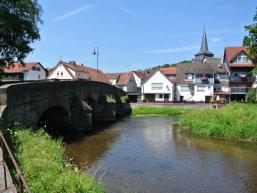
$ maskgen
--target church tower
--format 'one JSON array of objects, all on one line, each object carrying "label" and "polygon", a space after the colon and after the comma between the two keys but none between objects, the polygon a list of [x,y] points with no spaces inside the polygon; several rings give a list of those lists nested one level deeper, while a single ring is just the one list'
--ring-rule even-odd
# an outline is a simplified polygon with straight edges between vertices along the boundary
[{"label": "church tower", "polygon": [[202,60],[206,57],[213,57],[214,55],[213,53],[208,50],[208,45],[206,33],[205,28],[204,29],[202,38],[201,47],[200,51],[195,54],[195,59],[198,60]]}]

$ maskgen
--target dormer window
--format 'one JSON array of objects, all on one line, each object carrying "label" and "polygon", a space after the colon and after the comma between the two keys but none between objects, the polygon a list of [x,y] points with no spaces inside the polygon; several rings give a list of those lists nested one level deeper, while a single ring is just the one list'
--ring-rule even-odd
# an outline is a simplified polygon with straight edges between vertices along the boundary
[{"label": "dormer window", "polygon": [[250,63],[251,62],[246,55],[242,52],[240,54],[236,56],[233,60],[233,63]]}]

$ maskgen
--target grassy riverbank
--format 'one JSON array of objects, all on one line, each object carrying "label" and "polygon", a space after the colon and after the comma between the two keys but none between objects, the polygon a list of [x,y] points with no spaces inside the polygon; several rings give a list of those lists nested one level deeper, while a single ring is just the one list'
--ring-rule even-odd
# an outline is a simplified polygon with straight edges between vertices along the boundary
[{"label": "grassy riverbank", "polygon": [[231,103],[224,108],[219,110],[213,109],[209,109],[194,111],[182,117],[179,122],[178,125],[195,133],[200,135],[209,136],[222,137],[229,138],[242,141],[257,141],[257,104],[245,104]]},{"label": "grassy riverbank", "polygon": [[19,128],[14,130],[13,129],[5,129],[5,134],[10,142],[16,158],[25,176],[25,178],[34,193],[55,193],[59,192],[66,193],[83,193],[81,192],[100,193],[105,191],[102,185],[94,182],[94,179],[88,176],[83,175],[77,170],[65,161],[64,148],[61,140],[55,140],[50,136],[42,130],[34,131],[29,129]]},{"label": "grassy riverbank", "polygon": [[165,115],[172,116],[177,115],[181,115],[192,111],[191,109],[181,108],[165,107],[136,107],[132,109],[132,115],[138,115],[143,114],[148,115],[146,114]]}]

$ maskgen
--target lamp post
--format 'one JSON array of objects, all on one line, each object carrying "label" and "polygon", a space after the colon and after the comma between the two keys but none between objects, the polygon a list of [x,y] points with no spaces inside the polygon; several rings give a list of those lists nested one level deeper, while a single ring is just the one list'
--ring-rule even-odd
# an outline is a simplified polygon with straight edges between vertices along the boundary
[{"label": "lamp post", "polygon": [[95,47],[92,54],[95,55],[96,55],[97,59],[97,82],[98,80],[98,71],[99,57],[99,48],[97,47]]}]

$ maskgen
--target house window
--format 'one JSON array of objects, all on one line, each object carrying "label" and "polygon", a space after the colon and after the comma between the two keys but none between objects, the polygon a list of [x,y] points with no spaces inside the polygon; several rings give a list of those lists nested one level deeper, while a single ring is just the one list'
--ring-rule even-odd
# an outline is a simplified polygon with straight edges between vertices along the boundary
[{"label": "house window", "polygon": [[40,67],[36,67],[36,68],[37,71],[41,71],[41,68]]},{"label": "house window", "polygon": [[197,92],[204,92],[205,90],[205,86],[197,86]]},{"label": "house window", "polygon": [[38,79],[40,79],[40,75],[38,75]]},{"label": "house window", "polygon": [[245,62],[249,63],[250,61],[247,57],[242,51],[233,61],[235,63],[245,63]]},{"label": "house window", "polygon": [[32,69],[34,71],[38,70],[37,69],[37,67],[33,66]]},{"label": "house window", "polygon": [[185,75],[185,79],[188,80],[193,80],[193,74],[191,73],[186,73]]},{"label": "house window", "polygon": [[61,72],[61,76],[63,76],[63,72]]},{"label": "house window", "polygon": [[159,94],[159,98],[162,99],[163,99],[163,94]]},{"label": "house window", "polygon": [[181,91],[184,92],[189,92],[190,90],[188,86],[181,86]]},{"label": "house window", "polygon": [[152,90],[162,90],[163,88],[163,84],[161,83],[152,83],[151,86]]},{"label": "house window", "polygon": [[57,72],[57,76],[59,76],[59,72]]}]

